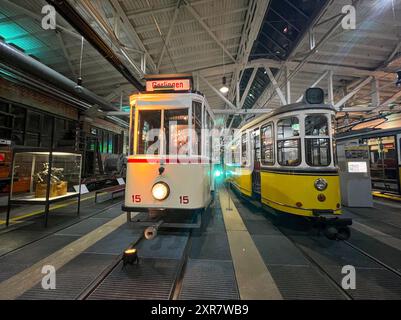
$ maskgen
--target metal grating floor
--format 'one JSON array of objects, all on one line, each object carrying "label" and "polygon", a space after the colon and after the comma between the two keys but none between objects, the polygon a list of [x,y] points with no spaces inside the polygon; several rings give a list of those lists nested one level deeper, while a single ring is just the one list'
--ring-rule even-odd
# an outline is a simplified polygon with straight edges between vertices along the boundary
[{"label": "metal grating floor", "polygon": [[74,259],[59,270],[56,271],[56,290],[44,290],[41,285],[41,283],[39,283],[18,298],[22,300],[69,300],[76,299],[85,288],[90,285],[91,282],[94,281],[98,274],[102,272],[116,257],[112,255],[106,255],[90,254],[84,253]]},{"label": "metal grating floor", "polygon": [[56,233],[56,235],[67,235],[82,236],[87,234],[99,227],[103,225],[109,221],[109,219],[103,218],[90,218],[88,219],[83,221],[79,223],[62,230]]},{"label": "metal grating floor", "polygon": [[337,288],[336,288],[324,277],[316,271],[311,266],[286,266],[282,265],[278,266],[277,265],[268,267],[284,299],[293,300],[333,300],[344,299],[344,297]]},{"label": "metal grating floor", "polygon": [[138,251],[138,256],[141,258],[153,258],[177,259],[181,259],[185,248],[188,241],[188,234],[183,232],[176,234],[167,233],[163,234],[160,230],[159,233],[155,239],[151,240],[145,240],[141,241],[137,247]]},{"label": "metal grating floor", "polygon": [[381,261],[391,267],[401,272],[401,255],[399,251],[375,239],[369,237],[355,230],[352,230],[352,236],[349,241],[352,244],[363,250]]},{"label": "metal grating floor", "polygon": [[292,237],[305,251],[305,252],[321,266],[338,266],[351,265],[357,267],[374,268],[378,267],[377,263],[373,261],[369,258],[363,255],[341,241],[332,241],[322,237],[316,239],[304,237]]},{"label": "metal grating floor", "polygon": [[45,258],[53,253],[69,244],[79,238],[74,236],[60,236],[52,235],[29,245],[8,254],[4,256],[0,259],[0,263],[3,262],[10,264],[18,264],[31,265]]},{"label": "metal grating floor", "polygon": [[179,298],[183,300],[196,299],[225,300],[235,300],[239,299],[239,295],[236,282],[233,265],[231,261],[211,260],[199,260],[189,259],[187,263],[181,291]]},{"label": "metal grating floor", "polygon": [[255,244],[266,265],[270,268],[269,265],[281,265],[304,266],[309,266],[310,264],[308,260],[304,256],[285,236],[281,235],[253,235],[252,237]]},{"label": "metal grating floor", "polygon": [[[356,268],[356,289],[347,291],[354,299],[361,300],[401,300],[401,278],[386,269],[376,268]],[[328,267],[327,270],[338,283],[341,283],[341,280],[344,275],[341,272],[341,267]]]},{"label": "metal grating floor", "polygon": [[192,241],[191,250],[189,256],[190,258],[195,259],[221,260],[231,260],[231,255],[227,236],[225,232],[219,234],[211,233],[207,233],[202,235],[198,237],[192,237]]},{"label": "metal grating floor", "polygon": [[88,298],[90,300],[125,300],[146,299],[165,300],[169,299],[172,288],[175,281],[178,268],[179,260],[167,259],[140,259],[139,264],[122,268],[122,261],[113,271]]}]

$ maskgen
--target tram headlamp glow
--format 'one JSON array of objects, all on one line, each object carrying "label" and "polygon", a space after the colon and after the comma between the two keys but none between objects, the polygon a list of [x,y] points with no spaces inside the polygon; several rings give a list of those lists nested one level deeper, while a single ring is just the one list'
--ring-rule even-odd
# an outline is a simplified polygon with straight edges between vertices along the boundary
[{"label": "tram headlamp glow", "polygon": [[216,178],[217,177],[220,177],[221,175],[221,171],[219,170],[215,170],[214,174]]},{"label": "tram headlamp glow", "polygon": [[161,200],[165,200],[169,195],[170,191],[169,187],[166,183],[162,182],[158,182],[154,184],[152,188],[152,194],[155,199],[161,201]]},{"label": "tram headlamp glow", "polygon": [[326,189],[328,185],[327,181],[326,180],[322,178],[318,178],[315,182],[314,184],[315,188],[319,191],[322,191]]}]

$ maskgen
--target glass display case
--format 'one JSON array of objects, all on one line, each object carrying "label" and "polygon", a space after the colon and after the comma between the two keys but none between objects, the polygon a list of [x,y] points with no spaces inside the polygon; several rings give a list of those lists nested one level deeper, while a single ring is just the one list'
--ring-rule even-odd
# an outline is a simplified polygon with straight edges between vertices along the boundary
[{"label": "glass display case", "polygon": [[[49,204],[71,198],[78,197],[78,215],[79,213],[80,191],[82,157],[80,153],[58,152],[25,151],[15,151],[13,159],[8,211],[13,204],[29,204],[33,205],[38,204],[46,205],[46,225]],[[7,217],[7,223],[9,219],[9,211]]]}]

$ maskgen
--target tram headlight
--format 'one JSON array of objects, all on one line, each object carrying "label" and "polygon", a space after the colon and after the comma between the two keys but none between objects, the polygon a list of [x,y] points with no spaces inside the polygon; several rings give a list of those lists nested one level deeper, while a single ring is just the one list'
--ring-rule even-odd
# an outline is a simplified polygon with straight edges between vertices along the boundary
[{"label": "tram headlight", "polygon": [[326,180],[322,178],[318,178],[315,182],[314,184],[315,188],[319,191],[322,191],[326,189],[328,185],[327,181]]},{"label": "tram headlight", "polygon": [[161,201],[161,200],[165,200],[169,195],[170,191],[169,187],[166,183],[162,182],[158,182],[154,184],[152,188],[152,194],[155,199]]}]

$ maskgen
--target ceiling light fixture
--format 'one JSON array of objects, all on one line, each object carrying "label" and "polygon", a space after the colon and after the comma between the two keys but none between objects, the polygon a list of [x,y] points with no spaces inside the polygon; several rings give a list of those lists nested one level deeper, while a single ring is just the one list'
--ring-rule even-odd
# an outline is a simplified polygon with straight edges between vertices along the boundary
[{"label": "ceiling light fixture", "polygon": [[219,89],[221,93],[226,94],[229,90],[229,89],[226,85],[226,79],[225,75],[222,79],[222,87]]}]

